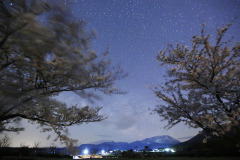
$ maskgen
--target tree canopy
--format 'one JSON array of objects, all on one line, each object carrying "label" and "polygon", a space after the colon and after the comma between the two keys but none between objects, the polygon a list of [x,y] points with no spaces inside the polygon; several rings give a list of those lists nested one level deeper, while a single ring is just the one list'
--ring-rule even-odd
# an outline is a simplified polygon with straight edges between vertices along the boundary
[{"label": "tree canopy", "polygon": [[6,134],[5,133],[4,138],[3,136],[0,140],[0,148],[3,147],[10,147],[12,143],[10,137]]},{"label": "tree canopy", "polygon": [[228,30],[231,24],[229,24],[217,29],[217,33],[215,41],[212,39],[211,35],[205,33],[205,26],[203,25],[200,36],[194,35],[191,40],[192,46],[186,46],[178,44],[175,48],[171,43],[165,50],[160,52],[157,56],[157,59],[161,66],[168,65],[167,72],[169,78],[165,84],[156,87],[154,91],[157,97],[161,99],[161,104],[156,106],[155,110],[163,119],[168,121],[168,125],[165,127],[171,127],[181,122],[193,127],[201,128],[209,134],[211,135],[222,136],[228,133],[239,134],[240,110],[240,43],[233,44],[232,39],[228,40],[223,36]]},{"label": "tree canopy", "polygon": [[66,6],[62,3],[58,5],[51,1],[31,0],[22,0],[10,1],[4,0],[0,2],[0,100],[0,132],[7,131],[22,131],[25,127],[19,127],[13,124],[21,119],[25,119],[36,122],[41,125],[43,130],[47,131],[51,130],[55,131],[62,140],[69,140],[64,132],[67,126],[78,125],[84,122],[94,122],[103,120],[104,116],[98,114],[101,107],[78,106],[78,105],[69,107],[65,104],[58,101],[52,98],[62,92],[73,91],[80,96],[94,97],[94,95],[85,91],[91,89],[102,91],[106,94],[121,93],[114,85],[115,80],[123,78],[125,75],[120,67],[111,65],[106,52],[101,56],[97,54],[91,49],[90,42],[94,35],[85,28],[84,22],[73,16]]}]

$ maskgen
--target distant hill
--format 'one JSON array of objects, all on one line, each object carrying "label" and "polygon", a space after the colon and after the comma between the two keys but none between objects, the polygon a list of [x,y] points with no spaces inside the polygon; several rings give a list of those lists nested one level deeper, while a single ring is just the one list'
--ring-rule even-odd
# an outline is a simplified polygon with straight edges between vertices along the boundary
[{"label": "distant hill", "polygon": [[185,152],[193,153],[201,155],[207,154],[216,155],[226,156],[231,155],[240,156],[240,154],[239,150],[236,146],[236,143],[233,141],[231,141],[232,139],[237,140],[235,139],[239,139],[240,135],[238,134],[230,133],[231,137],[224,136],[222,137],[212,136],[208,135],[207,137],[209,137],[205,141],[207,133],[203,131],[201,134],[198,134],[189,140],[178,144],[174,145],[175,148],[183,153]]},{"label": "distant hill", "polygon": [[113,142],[115,141],[109,142],[105,142],[97,144],[83,144],[78,147],[81,150],[87,149],[92,150],[103,150],[107,151],[112,150],[119,150],[140,149],[144,149],[145,146],[149,146],[150,149],[154,149],[158,148],[169,147],[177,144],[180,143],[179,141],[167,135],[162,135],[164,136],[157,136],[149,138],[139,141],[135,141],[131,143],[123,142]]},{"label": "distant hill", "polygon": [[203,138],[204,140],[205,138],[204,134],[198,134],[196,135],[190,139],[184,142],[177,144],[178,145],[189,145],[193,146],[194,145],[198,145],[198,144],[203,142]]},{"label": "distant hill", "polygon": [[175,139],[170,136],[166,135],[162,135],[164,136],[157,136],[149,138],[147,138],[141,141],[134,141],[136,142],[140,142],[147,145],[149,144],[149,145],[153,143],[169,144],[174,144],[179,143],[179,141]]},{"label": "distant hill", "polygon": [[129,145],[133,150],[136,146],[138,149],[142,149],[146,146],[149,146],[150,149],[154,149],[159,148],[169,147],[174,145],[180,143],[179,141],[175,139],[170,136],[166,135],[162,135],[164,136],[157,136],[149,138],[147,138],[141,141],[136,141],[129,144]]}]

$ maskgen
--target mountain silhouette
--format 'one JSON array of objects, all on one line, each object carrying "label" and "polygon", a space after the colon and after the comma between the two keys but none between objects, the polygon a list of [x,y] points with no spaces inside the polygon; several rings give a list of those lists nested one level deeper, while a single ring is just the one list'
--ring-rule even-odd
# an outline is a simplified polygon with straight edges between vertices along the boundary
[{"label": "mountain silhouette", "polygon": [[92,150],[103,150],[107,151],[114,150],[125,150],[134,149],[132,150],[139,149],[143,149],[146,147],[144,146],[149,146],[150,149],[154,149],[161,148],[170,147],[179,143],[180,143],[179,141],[167,135],[162,135],[164,136],[157,136],[149,138],[144,139],[140,141],[135,141],[130,143],[124,142],[113,142],[115,141],[109,142],[105,142],[97,144],[83,144],[78,147],[81,150],[87,149]]}]

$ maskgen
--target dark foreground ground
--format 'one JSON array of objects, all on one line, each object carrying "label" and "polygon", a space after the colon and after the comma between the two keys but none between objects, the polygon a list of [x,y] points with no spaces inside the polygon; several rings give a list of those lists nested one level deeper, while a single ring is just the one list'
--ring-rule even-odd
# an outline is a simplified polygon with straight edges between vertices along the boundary
[{"label": "dark foreground ground", "polygon": [[[239,160],[240,158],[238,157],[160,157],[158,158],[111,158],[93,159],[83,159],[86,160],[127,160],[125,159],[130,160]],[[21,157],[9,156],[5,157],[5,156],[0,158],[2,160],[71,160],[71,158],[58,158],[36,157]]]}]

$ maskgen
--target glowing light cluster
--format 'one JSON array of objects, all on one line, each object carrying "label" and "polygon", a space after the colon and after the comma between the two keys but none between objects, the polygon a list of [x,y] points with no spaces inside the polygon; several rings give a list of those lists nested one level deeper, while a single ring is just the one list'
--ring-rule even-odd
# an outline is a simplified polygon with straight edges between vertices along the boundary
[{"label": "glowing light cluster", "polygon": [[177,152],[173,149],[171,148],[165,148],[164,151],[167,152]]},{"label": "glowing light cluster", "polygon": [[105,152],[105,150],[103,150],[102,149],[101,154],[104,154]]},{"label": "glowing light cluster", "polygon": [[88,149],[86,149],[83,151],[84,155],[87,155],[89,153]]}]

